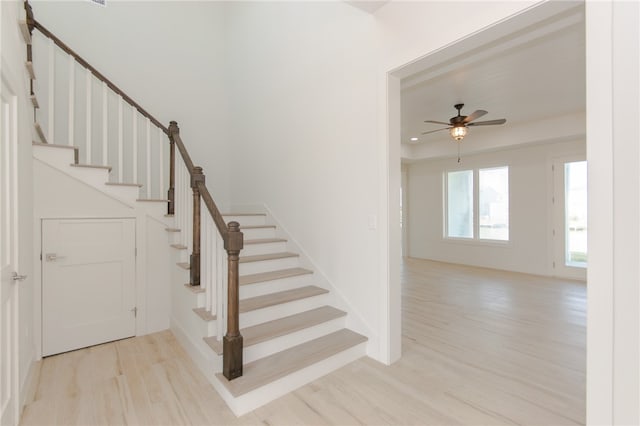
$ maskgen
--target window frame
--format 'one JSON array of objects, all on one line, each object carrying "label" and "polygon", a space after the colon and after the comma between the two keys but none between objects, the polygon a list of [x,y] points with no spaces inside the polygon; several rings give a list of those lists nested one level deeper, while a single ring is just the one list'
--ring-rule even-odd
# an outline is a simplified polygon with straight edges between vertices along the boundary
[{"label": "window frame", "polygon": [[[511,205],[511,165],[505,163],[491,166],[475,167],[477,166],[461,169],[447,169],[443,171],[443,232],[442,237],[445,242],[466,244],[473,245],[500,246],[510,245],[512,240],[511,227],[511,214],[512,210]],[[502,169],[507,168],[508,204],[508,239],[504,240],[484,238],[480,238],[479,195],[480,182],[479,181],[480,170],[485,170]],[[473,212],[472,237],[463,237],[449,236],[449,173],[459,172],[461,171],[472,171],[473,185],[472,198]]]}]

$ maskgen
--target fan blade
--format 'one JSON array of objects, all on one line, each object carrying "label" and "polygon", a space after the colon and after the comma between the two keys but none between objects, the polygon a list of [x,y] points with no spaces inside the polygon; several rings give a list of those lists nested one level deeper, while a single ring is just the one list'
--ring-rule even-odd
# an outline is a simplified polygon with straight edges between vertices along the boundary
[{"label": "fan blade", "polygon": [[476,110],[471,114],[466,117],[463,121],[463,123],[468,123],[482,116],[487,114],[487,111],[481,110]]},{"label": "fan blade", "polygon": [[432,133],[437,132],[443,130],[449,129],[452,127],[446,127],[448,128],[443,128],[435,130],[425,132],[421,133],[423,135]]},{"label": "fan blade", "polygon": [[430,120],[426,120],[423,122],[428,123],[430,123],[446,125],[449,126],[450,124],[450,123],[438,121]]},{"label": "fan blade", "polygon": [[500,125],[506,123],[506,119],[498,119],[494,120],[484,121],[480,122],[468,123],[467,126],[475,126],[494,125]]}]

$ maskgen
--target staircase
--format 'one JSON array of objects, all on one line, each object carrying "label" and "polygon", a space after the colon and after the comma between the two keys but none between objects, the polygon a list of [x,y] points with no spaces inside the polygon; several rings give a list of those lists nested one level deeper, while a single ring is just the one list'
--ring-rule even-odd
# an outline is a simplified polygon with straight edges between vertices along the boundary
[{"label": "staircase", "polygon": [[[309,263],[292,248],[287,235],[273,223],[269,213],[231,213],[223,215],[226,222],[238,221],[245,239],[239,262],[239,310],[240,332],[244,340],[243,351],[244,369],[242,377],[229,381],[221,374],[223,347],[222,341],[217,337],[218,317],[206,309],[205,290],[198,286],[193,287],[188,284],[176,287],[172,296],[177,305],[190,310],[191,318],[184,318],[184,312],[175,312],[176,317],[172,318],[172,330],[235,414],[241,415],[365,355],[367,338],[346,328],[348,316],[347,311],[334,307],[341,304],[330,290],[321,284]],[[190,277],[186,246],[180,242],[181,229],[167,228],[175,255],[175,281],[186,283]],[[190,321],[200,322],[188,330],[182,324]]]},{"label": "staircase", "polygon": [[[30,94],[35,116],[33,151],[34,159],[92,187],[115,200],[155,218],[163,223],[175,266],[171,275],[171,331],[236,415],[241,415],[365,355],[367,338],[349,328],[364,329],[349,311],[349,307],[291,236],[286,233],[266,207],[251,207],[224,214],[220,213],[206,186],[202,169],[193,165],[175,121],[167,128],[35,20],[26,2],[27,20],[21,25],[27,48],[27,71],[31,79]],[[58,78],[54,64],[39,65],[33,53],[48,48],[50,58],[63,53],[68,61],[69,111],[53,110],[55,89],[45,86]],[[54,130],[54,113],[67,115],[68,131],[64,134],[66,145],[54,143],[61,138]],[[86,80],[85,109],[74,108],[78,78]],[[38,102],[34,82],[39,69],[48,74],[43,83],[46,102]],[[96,141],[94,124],[102,121],[101,139]],[[111,110],[107,97],[116,95],[118,101]],[[94,96],[95,87],[101,87],[101,96]],[[78,132],[78,121],[85,123]],[[102,117],[93,116],[99,110]]]}]

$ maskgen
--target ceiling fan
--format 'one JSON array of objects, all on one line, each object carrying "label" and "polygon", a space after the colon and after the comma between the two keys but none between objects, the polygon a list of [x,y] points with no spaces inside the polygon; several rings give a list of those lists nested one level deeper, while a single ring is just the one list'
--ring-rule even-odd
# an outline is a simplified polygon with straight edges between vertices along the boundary
[{"label": "ceiling fan", "polygon": [[458,115],[450,118],[449,123],[431,120],[425,120],[425,123],[430,123],[446,125],[447,127],[421,133],[424,134],[423,135],[449,129],[453,139],[460,141],[465,137],[468,131],[467,127],[474,126],[499,125],[506,123],[506,119],[500,119],[477,122],[473,122],[474,120],[487,114],[487,111],[481,110],[477,110],[467,116],[461,114],[461,110],[465,104],[457,104],[453,106],[458,110]]}]

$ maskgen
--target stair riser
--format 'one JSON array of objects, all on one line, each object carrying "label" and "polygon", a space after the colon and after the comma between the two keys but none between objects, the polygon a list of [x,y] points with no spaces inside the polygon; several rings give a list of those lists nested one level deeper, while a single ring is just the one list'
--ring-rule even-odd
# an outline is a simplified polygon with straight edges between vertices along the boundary
[{"label": "stair riser", "polygon": [[108,193],[112,195],[117,198],[133,203],[138,197],[139,189],[138,187],[122,186],[108,185],[104,185],[104,192]]},{"label": "stair riser", "polygon": [[259,296],[306,286],[312,284],[312,280],[313,274],[306,274],[304,275],[287,278],[240,286],[240,299],[247,299],[247,298]]},{"label": "stair riser", "polygon": [[249,256],[266,254],[282,252],[287,252],[287,246],[286,242],[277,242],[275,243],[253,244],[245,244],[243,249],[241,253],[242,256]]},{"label": "stair riser", "polygon": [[270,238],[275,238],[276,234],[275,233],[275,228],[269,227],[267,228],[243,229],[241,229],[245,240],[253,239]]},{"label": "stair riser", "polygon": [[70,164],[74,163],[74,151],[70,149],[54,148],[43,146],[33,146],[33,156],[46,163],[60,169],[64,169],[68,168]]},{"label": "stair riser", "polygon": [[73,167],[68,166],[64,171],[82,181],[98,189],[98,190],[106,192],[105,189],[105,184],[109,179],[109,171],[106,169],[95,168]]},{"label": "stair riser", "polygon": [[245,275],[253,274],[283,269],[287,269],[297,267],[298,265],[299,258],[297,256],[286,258],[252,262],[240,263],[239,268],[239,275]]},{"label": "stair riser", "polygon": [[232,221],[236,221],[242,226],[252,226],[265,225],[265,221],[266,217],[265,215],[235,216],[231,216],[225,215],[224,220],[227,224]]},{"label": "stair riser", "polygon": [[63,171],[79,180],[100,190],[106,192],[105,185],[109,178],[109,172],[107,169],[75,167],[70,166],[73,162],[73,150],[57,148],[50,148],[39,146],[33,146],[33,156],[43,162]]},{"label": "stair riser", "polygon": [[310,327],[254,345],[244,348],[243,362],[247,363],[252,362],[256,360],[287,349],[337,331],[345,327],[345,317],[342,317]]},{"label": "stair riser", "polygon": [[164,215],[167,213],[168,207],[167,202],[140,202],[135,203],[140,207],[144,209],[149,215],[160,218],[160,217],[164,219]]},{"label": "stair riser", "polygon": [[327,293],[295,301],[272,306],[240,314],[240,328],[244,328],[280,318],[320,307],[327,304],[329,299]]}]

